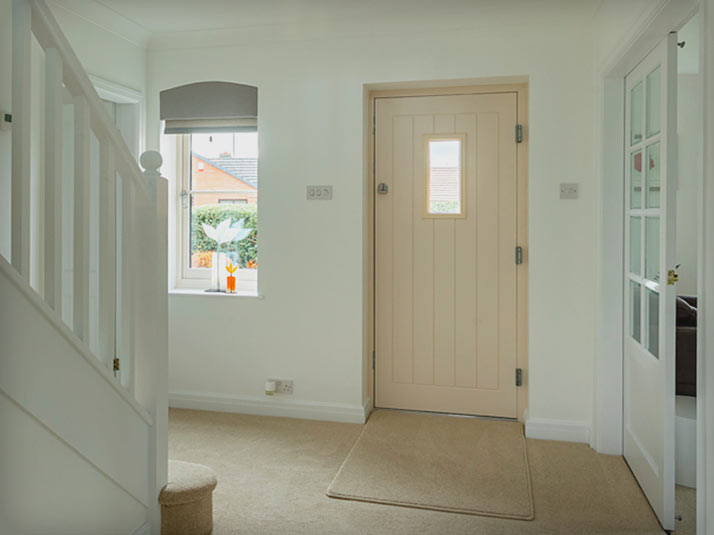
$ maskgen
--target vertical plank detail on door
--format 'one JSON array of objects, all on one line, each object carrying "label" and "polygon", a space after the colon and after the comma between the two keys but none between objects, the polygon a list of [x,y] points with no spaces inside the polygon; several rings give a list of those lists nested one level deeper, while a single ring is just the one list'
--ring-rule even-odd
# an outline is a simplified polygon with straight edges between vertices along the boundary
[{"label": "vertical plank detail on door", "polygon": [[454,220],[455,229],[454,246],[455,261],[454,284],[458,290],[455,294],[455,308],[460,312],[455,316],[454,331],[454,363],[455,385],[461,387],[472,388],[476,387],[477,381],[476,359],[478,330],[476,305],[477,301],[476,275],[477,271],[477,229],[476,225],[477,203],[476,163],[478,159],[477,144],[477,114],[465,114],[456,116],[454,129],[458,132],[465,133],[465,178],[466,182],[465,193],[466,218]]},{"label": "vertical plank detail on door", "polygon": [[393,162],[410,162],[412,165],[392,165],[392,215],[393,245],[392,249],[393,283],[392,289],[394,308],[401,312],[394,315],[393,321],[392,374],[393,382],[412,383],[413,379],[412,363],[413,347],[413,270],[413,239],[412,234],[413,210],[413,152],[413,119],[408,116],[398,116],[393,119],[392,141],[393,153]]},{"label": "vertical plank detail on door", "polygon": [[434,121],[432,116],[416,116],[414,120],[414,128],[413,135],[415,139],[413,165],[415,170],[413,181],[420,186],[414,189],[413,236],[414,318],[414,381],[417,384],[429,385],[434,384],[434,281],[433,273],[434,251],[434,230],[432,220],[423,218],[423,212],[426,205],[426,188],[421,186],[426,183],[425,152],[424,135],[434,132]]},{"label": "vertical plank detail on door", "polygon": [[[517,417],[517,389],[512,375],[517,364],[517,286],[514,254],[517,220],[517,146],[513,138],[517,109],[516,92],[490,94],[392,98],[376,99],[375,108],[377,116],[375,146],[376,185],[383,182],[390,188],[387,193],[375,196],[375,276],[376,406],[407,409],[509,417]],[[433,216],[427,212],[428,177],[427,144],[428,134],[443,135],[458,134],[463,141],[463,214]]]},{"label": "vertical plank detail on door", "polygon": [[[496,359],[498,378],[495,384],[502,385],[513,384],[517,351],[517,287],[514,283],[517,279],[516,265],[514,260],[515,248],[517,244],[517,219],[516,215],[517,187],[517,145],[512,141],[517,119],[516,114],[516,95],[511,93],[512,106],[502,112],[498,130],[498,174],[501,178],[498,182],[499,193],[498,198],[498,250],[499,266],[498,275],[499,317],[498,342],[499,354],[511,357],[507,359]],[[503,363],[512,363],[511,367],[504,367]]]},{"label": "vertical plank detail on door", "polygon": [[[487,356],[499,354],[499,286],[499,266],[500,262],[499,247],[499,228],[493,224],[499,220],[499,181],[491,178],[499,175],[499,157],[495,158],[477,158],[478,172],[476,219],[477,245],[477,258],[484,259],[478,264],[477,279],[477,323],[478,327],[477,354],[477,387],[483,389],[497,389],[499,385],[498,360]],[[478,153],[499,154],[499,115],[495,113],[480,113],[477,127]]]},{"label": "vertical plank detail on door", "polygon": [[[455,311],[454,294],[455,290],[454,281],[455,271],[454,218],[446,219],[431,219],[434,229],[434,254],[433,258],[434,296],[434,383],[443,386],[454,386],[454,327]],[[434,134],[449,134],[454,133],[454,115],[436,115],[434,122]],[[426,181],[422,187],[426,191]]]}]

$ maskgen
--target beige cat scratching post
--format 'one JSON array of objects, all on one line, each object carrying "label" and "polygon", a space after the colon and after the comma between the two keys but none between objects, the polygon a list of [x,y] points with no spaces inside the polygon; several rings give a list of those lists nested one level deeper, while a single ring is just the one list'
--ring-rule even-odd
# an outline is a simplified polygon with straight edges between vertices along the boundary
[{"label": "beige cat scratching post", "polygon": [[211,535],[213,527],[213,517],[212,494],[217,484],[216,473],[211,469],[203,465],[193,463],[171,460],[169,464],[169,481],[160,493],[159,500],[161,507],[161,535]]}]

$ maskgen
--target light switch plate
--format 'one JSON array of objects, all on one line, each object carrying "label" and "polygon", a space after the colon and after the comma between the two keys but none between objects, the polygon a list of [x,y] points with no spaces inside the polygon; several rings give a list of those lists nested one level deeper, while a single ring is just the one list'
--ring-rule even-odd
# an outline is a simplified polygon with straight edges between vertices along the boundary
[{"label": "light switch plate", "polygon": [[560,199],[577,199],[579,191],[579,185],[576,183],[560,183]]},{"label": "light switch plate", "polygon": [[307,200],[332,200],[332,185],[307,185]]}]

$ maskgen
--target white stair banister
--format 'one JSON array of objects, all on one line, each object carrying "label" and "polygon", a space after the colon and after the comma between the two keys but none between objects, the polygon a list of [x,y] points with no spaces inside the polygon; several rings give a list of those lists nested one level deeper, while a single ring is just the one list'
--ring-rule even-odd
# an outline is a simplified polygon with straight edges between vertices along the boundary
[{"label": "white stair banister", "polygon": [[101,139],[99,150],[99,198],[100,202],[99,225],[99,316],[98,326],[99,356],[109,368],[113,368],[113,359],[117,356],[116,337],[117,304],[116,293],[116,265],[117,259],[116,250],[117,246],[116,237],[116,170],[113,147],[108,139]]},{"label": "white stair banister", "polygon": [[74,275],[73,322],[73,328],[76,334],[85,342],[89,343],[89,287],[90,259],[89,243],[90,205],[90,182],[91,178],[90,161],[90,112],[87,100],[84,96],[74,96],[74,126],[75,130],[74,143],[74,256],[73,271]]},{"label": "white stair banister", "polygon": [[45,65],[45,168],[44,172],[45,188],[45,212],[44,231],[45,235],[44,280],[44,297],[49,306],[61,314],[62,309],[62,288],[61,284],[62,268],[62,136],[63,114],[63,66],[58,51],[54,48],[50,48],[46,50]]},{"label": "white stair banister", "polygon": [[[143,231],[137,252],[141,258],[151,258],[157,260],[147,265],[146,276],[136,284],[142,289],[141,302],[137,302],[137,313],[140,317],[137,325],[136,340],[137,356],[135,374],[137,400],[152,411],[154,422],[151,447],[154,460],[153,495],[157,496],[168,480],[168,276],[167,266],[168,252],[168,181],[160,176],[159,169],[162,163],[161,155],[155,151],[147,151],[140,156],[140,163],[145,168],[144,175],[151,191],[153,191],[140,213]],[[160,510],[155,510],[151,525],[160,526]]]},{"label": "white stair banister", "polygon": [[[89,362],[148,425],[147,456],[136,461],[149,470],[144,502],[154,533],[160,531],[160,509],[156,498],[167,479],[168,393],[168,279],[167,266],[168,184],[158,171],[162,161],[159,152],[149,151],[141,156],[142,172],[91,83],[44,0],[13,0],[13,91],[11,231],[11,264],[0,262],[0,268],[11,271],[14,282],[77,349],[77,355]],[[31,47],[33,34],[44,53],[44,116],[35,122],[44,128],[44,136],[31,136]],[[90,261],[98,253],[98,322],[90,345]],[[73,205],[72,233],[63,234],[63,183],[68,173],[73,173]],[[44,164],[38,171],[44,186],[39,194],[30,188],[31,151],[40,149]],[[63,295],[71,296],[71,330],[62,319]],[[65,118],[65,105],[73,104],[73,139]],[[72,268],[72,288],[63,288],[63,270]],[[98,248],[90,238],[90,225],[98,224]],[[63,254],[71,245],[72,251],[70,264],[63,266]],[[31,241],[33,235],[45,240],[42,249]],[[41,215],[31,214],[30,206],[40,206]],[[92,163],[98,146],[98,174]],[[40,139],[40,147],[31,146],[31,139]],[[94,224],[90,217],[98,212],[100,218]],[[119,370],[113,373],[115,362],[120,362]]]},{"label": "white stair banister", "polygon": [[25,0],[14,0],[13,5],[12,23],[13,27],[12,44],[12,98],[13,116],[11,162],[11,263],[25,280],[30,281],[30,133],[31,123],[30,119],[31,97],[31,49],[32,21],[30,5]]}]

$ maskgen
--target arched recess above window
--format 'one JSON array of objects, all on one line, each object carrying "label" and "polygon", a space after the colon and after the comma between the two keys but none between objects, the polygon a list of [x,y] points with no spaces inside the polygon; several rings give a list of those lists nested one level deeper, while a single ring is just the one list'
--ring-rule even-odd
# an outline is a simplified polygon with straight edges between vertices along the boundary
[{"label": "arched recess above window", "polygon": [[204,132],[249,132],[257,130],[257,87],[235,83],[215,82],[199,82],[188,84],[165,90],[160,92],[160,119],[165,120],[165,134],[180,134]]}]

